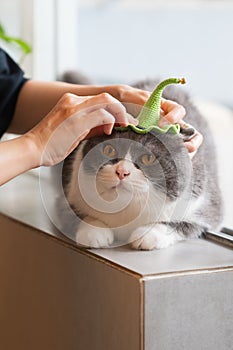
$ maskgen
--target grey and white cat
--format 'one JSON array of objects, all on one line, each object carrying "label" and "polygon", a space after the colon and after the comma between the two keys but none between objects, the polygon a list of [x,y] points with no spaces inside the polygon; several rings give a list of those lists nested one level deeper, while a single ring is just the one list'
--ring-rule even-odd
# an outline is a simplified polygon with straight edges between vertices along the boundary
[{"label": "grey and white cat", "polygon": [[[164,248],[184,239],[198,237],[207,229],[217,229],[221,223],[222,211],[221,194],[218,186],[216,158],[212,136],[206,122],[192,103],[187,95],[181,90],[185,88],[170,86],[165,89],[163,96],[182,104],[186,109],[185,121],[192,125],[202,133],[204,137],[203,143],[191,161],[184,144],[185,132],[178,135],[150,133],[143,135],[138,134],[130,130],[125,132],[115,131],[109,136],[103,136],[90,139],[81,143],[64,162],[62,171],[64,192],[70,208],[64,207],[60,198],[59,204],[62,209],[59,214],[64,225],[72,234],[77,243],[87,247],[102,248],[128,243],[135,249],[142,249],[147,250]],[[150,81],[137,84],[137,87],[152,90],[156,84]],[[80,221],[73,220],[69,214],[69,210],[80,218]]]}]

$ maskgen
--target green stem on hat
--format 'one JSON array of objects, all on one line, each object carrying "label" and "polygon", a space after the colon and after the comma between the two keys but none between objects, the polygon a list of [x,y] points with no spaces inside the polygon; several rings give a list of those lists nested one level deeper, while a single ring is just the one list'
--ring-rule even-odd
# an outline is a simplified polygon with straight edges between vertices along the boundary
[{"label": "green stem on hat", "polygon": [[163,91],[166,86],[172,84],[176,84],[180,83],[182,84],[186,83],[185,78],[178,79],[180,78],[168,78],[160,83],[155,89],[143,107],[138,117],[139,122],[139,126],[146,129],[153,125],[154,126],[158,126],[158,124],[160,117],[160,104]]},{"label": "green stem on hat", "polygon": [[162,93],[164,89],[167,85],[174,84],[179,84],[177,83],[185,84],[186,82],[185,78],[168,78],[160,83],[155,89],[143,107],[137,118],[139,121],[138,127],[130,123],[127,127],[116,127],[115,129],[119,131],[126,131],[130,129],[137,133],[141,134],[145,134],[153,130],[163,134],[169,132],[174,134],[178,134],[180,132],[180,128],[179,124],[169,124],[162,127],[158,125],[160,117],[160,108]]}]

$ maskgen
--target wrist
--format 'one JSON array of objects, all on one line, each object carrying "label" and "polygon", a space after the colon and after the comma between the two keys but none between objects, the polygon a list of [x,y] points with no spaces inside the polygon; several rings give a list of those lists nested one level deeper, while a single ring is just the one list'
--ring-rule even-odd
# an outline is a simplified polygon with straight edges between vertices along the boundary
[{"label": "wrist", "polygon": [[20,137],[22,141],[23,147],[25,151],[25,155],[27,156],[28,162],[28,170],[36,168],[40,166],[41,164],[41,152],[39,147],[38,146],[35,135],[33,133],[29,132]]},{"label": "wrist", "polygon": [[11,140],[0,142],[0,168],[4,170],[0,174],[0,185],[1,185],[12,179],[17,176],[31,169],[38,167],[40,158],[37,151],[34,143],[31,138],[27,135],[23,135]]}]

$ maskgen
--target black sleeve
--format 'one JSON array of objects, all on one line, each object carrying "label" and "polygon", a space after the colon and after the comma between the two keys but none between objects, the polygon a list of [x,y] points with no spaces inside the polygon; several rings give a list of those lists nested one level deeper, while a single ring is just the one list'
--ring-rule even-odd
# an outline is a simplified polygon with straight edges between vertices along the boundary
[{"label": "black sleeve", "polygon": [[10,57],[7,53],[0,48],[0,138],[9,126],[13,117],[18,95],[23,85],[27,80],[24,76],[24,72],[20,68]]}]

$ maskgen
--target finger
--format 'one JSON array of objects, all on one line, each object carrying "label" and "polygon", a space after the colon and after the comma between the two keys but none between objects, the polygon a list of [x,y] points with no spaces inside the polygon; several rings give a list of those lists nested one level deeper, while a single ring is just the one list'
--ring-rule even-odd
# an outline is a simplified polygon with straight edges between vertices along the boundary
[{"label": "finger", "polygon": [[116,99],[109,94],[107,93],[104,93],[97,95],[90,98],[84,101],[83,104],[79,105],[79,108],[87,108],[90,110],[88,111],[93,111],[97,110],[104,109],[108,112],[114,116],[116,123],[118,123],[123,126],[127,126],[129,123],[128,118],[129,118],[126,114],[126,110],[124,106]]},{"label": "finger", "polygon": [[124,126],[125,127],[131,124],[137,125],[138,124],[138,120],[131,115],[132,114],[127,113],[125,106],[120,103],[115,103],[113,104],[108,104],[105,108],[106,110],[112,114],[115,118],[115,123],[118,125]]},{"label": "finger", "polygon": [[88,132],[85,138],[89,139],[89,138],[101,136],[104,134],[103,126],[98,126],[96,127],[95,127]]},{"label": "finger", "polygon": [[115,103],[109,103],[104,106],[104,109],[110,113],[115,117],[115,123],[119,124],[123,126],[127,126],[129,123],[128,118],[126,114],[126,110],[124,106],[119,102]]},{"label": "finger", "polygon": [[166,100],[167,99],[162,99],[161,102],[161,107],[164,113],[161,118],[159,124],[160,128],[161,127],[169,123],[175,124],[173,123],[179,123],[184,117],[186,113],[185,108],[179,104],[174,101]]},{"label": "finger", "polygon": [[114,116],[103,108],[94,111],[90,113],[83,113],[77,122],[77,125],[82,125],[83,132],[84,131],[91,130],[97,127],[101,127],[104,133],[109,134],[107,135],[111,134],[113,126],[114,126],[115,120]]},{"label": "finger", "polygon": [[125,127],[129,125],[129,124],[138,125],[138,121],[139,123],[138,119],[134,118],[131,114],[127,113],[126,114],[126,122],[122,123],[121,122],[116,120],[115,123],[118,127],[120,125]]},{"label": "finger", "polygon": [[193,158],[197,152],[197,150],[196,150],[192,152],[189,152],[189,155],[190,159],[194,159]]},{"label": "finger", "polygon": [[203,142],[203,138],[202,134],[197,131],[196,134],[191,140],[184,142],[184,144],[190,154],[191,155],[193,156],[196,152],[202,143]]},{"label": "finger", "polygon": [[90,105],[91,110],[100,109],[104,109],[112,114],[115,118],[115,123],[117,124],[125,127],[131,124],[137,125],[138,124],[138,120],[134,118],[131,114],[126,112],[126,107],[113,97],[106,93],[101,94],[96,96],[93,96],[89,101],[85,101],[86,106]]}]

